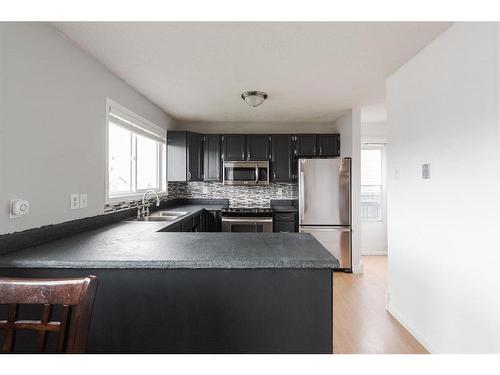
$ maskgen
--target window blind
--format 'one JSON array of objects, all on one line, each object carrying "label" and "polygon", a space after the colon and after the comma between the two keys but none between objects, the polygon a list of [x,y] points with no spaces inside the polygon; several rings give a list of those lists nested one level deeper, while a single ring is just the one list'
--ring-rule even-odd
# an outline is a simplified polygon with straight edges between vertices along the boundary
[{"label": "window blind", "polygon": [[159,127],[149,122],[146,122],[125,112],[119,108],[113,105],[109,105],[109,121],[115,124],[147,138],[163,143],[165,143],[166,139],[166,130]]}]

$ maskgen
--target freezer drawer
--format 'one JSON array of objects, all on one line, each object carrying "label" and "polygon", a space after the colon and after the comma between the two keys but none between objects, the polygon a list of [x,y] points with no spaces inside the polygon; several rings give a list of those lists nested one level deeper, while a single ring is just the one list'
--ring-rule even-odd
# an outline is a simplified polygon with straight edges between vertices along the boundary
[{"label": "freezer drawer", "polygon": [[327,250],[339,260],[340,266],[339,268],[348,271],[352,271],[351,240],[351,227],[318,226],[299,226],[299,233],[309,233],[315,237]]}]

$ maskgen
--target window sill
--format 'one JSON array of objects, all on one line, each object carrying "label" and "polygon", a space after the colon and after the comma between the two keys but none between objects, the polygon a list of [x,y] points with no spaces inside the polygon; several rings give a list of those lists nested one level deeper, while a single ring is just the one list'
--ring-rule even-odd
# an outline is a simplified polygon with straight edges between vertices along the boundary
[{"label": "window sill", "polygon": [[[140,192],[142,193],[129,194],[125,195],[120,195],[109,197],[107,197],[105,201],[106,205],[113,204],[123,203],[127,203],[140,200],[142,199],[144,192]],[[157,192],[160,197],[167,197],[167,194],[168,195],[166,191],[159,191]]]}]

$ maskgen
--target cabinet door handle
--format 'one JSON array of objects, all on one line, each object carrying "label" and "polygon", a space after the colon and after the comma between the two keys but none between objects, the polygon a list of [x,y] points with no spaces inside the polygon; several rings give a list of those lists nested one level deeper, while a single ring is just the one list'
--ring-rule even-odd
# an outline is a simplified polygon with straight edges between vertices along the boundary
[{"label": "cabinet door handle", "polygon": [[251,153],[249,152],[248,151],[247,160],[250,160],[251,156]]},{"label": "cabinet door handle", "polygon": [[242,160],[245,160],[245,154],[243,151],[241,156],[242,158]]},{"label": "cabinet door handle", "polygon": [[190,171],[186,172],[188,173],[188,180],[190,180],[192,175],[191,176],[191,172]]},{"label": "cabinet door handle", "polygon": [[321,150],[319,150],[319,154],[322,155],[322,147],[321,145],[319,149]]}]

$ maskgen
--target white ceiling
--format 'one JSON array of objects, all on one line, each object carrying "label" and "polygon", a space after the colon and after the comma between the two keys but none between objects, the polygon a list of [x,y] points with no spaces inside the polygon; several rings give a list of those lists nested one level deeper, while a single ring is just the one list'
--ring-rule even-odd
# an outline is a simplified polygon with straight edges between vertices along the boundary
[{"label": "white ceiling", "polygon": [[[379,107],[385,100],[385,78],[408,60],[448,27],[450,23],[391,23],[387,22],[371,23],[314,22],[306,23],[242,23],[192,22],[188,23],[166,22],[77,22],[73,23],[54,23],[55,27],[142,94],[177,119],[195,121],[305,121],[316,122],[333,121],[346,110],[355,106]],[[239,96],[245,90],[260,90],[269,93],[269,99],[259,107],[250,109]],[[364,121],[371,121],[368,110]]]}]

